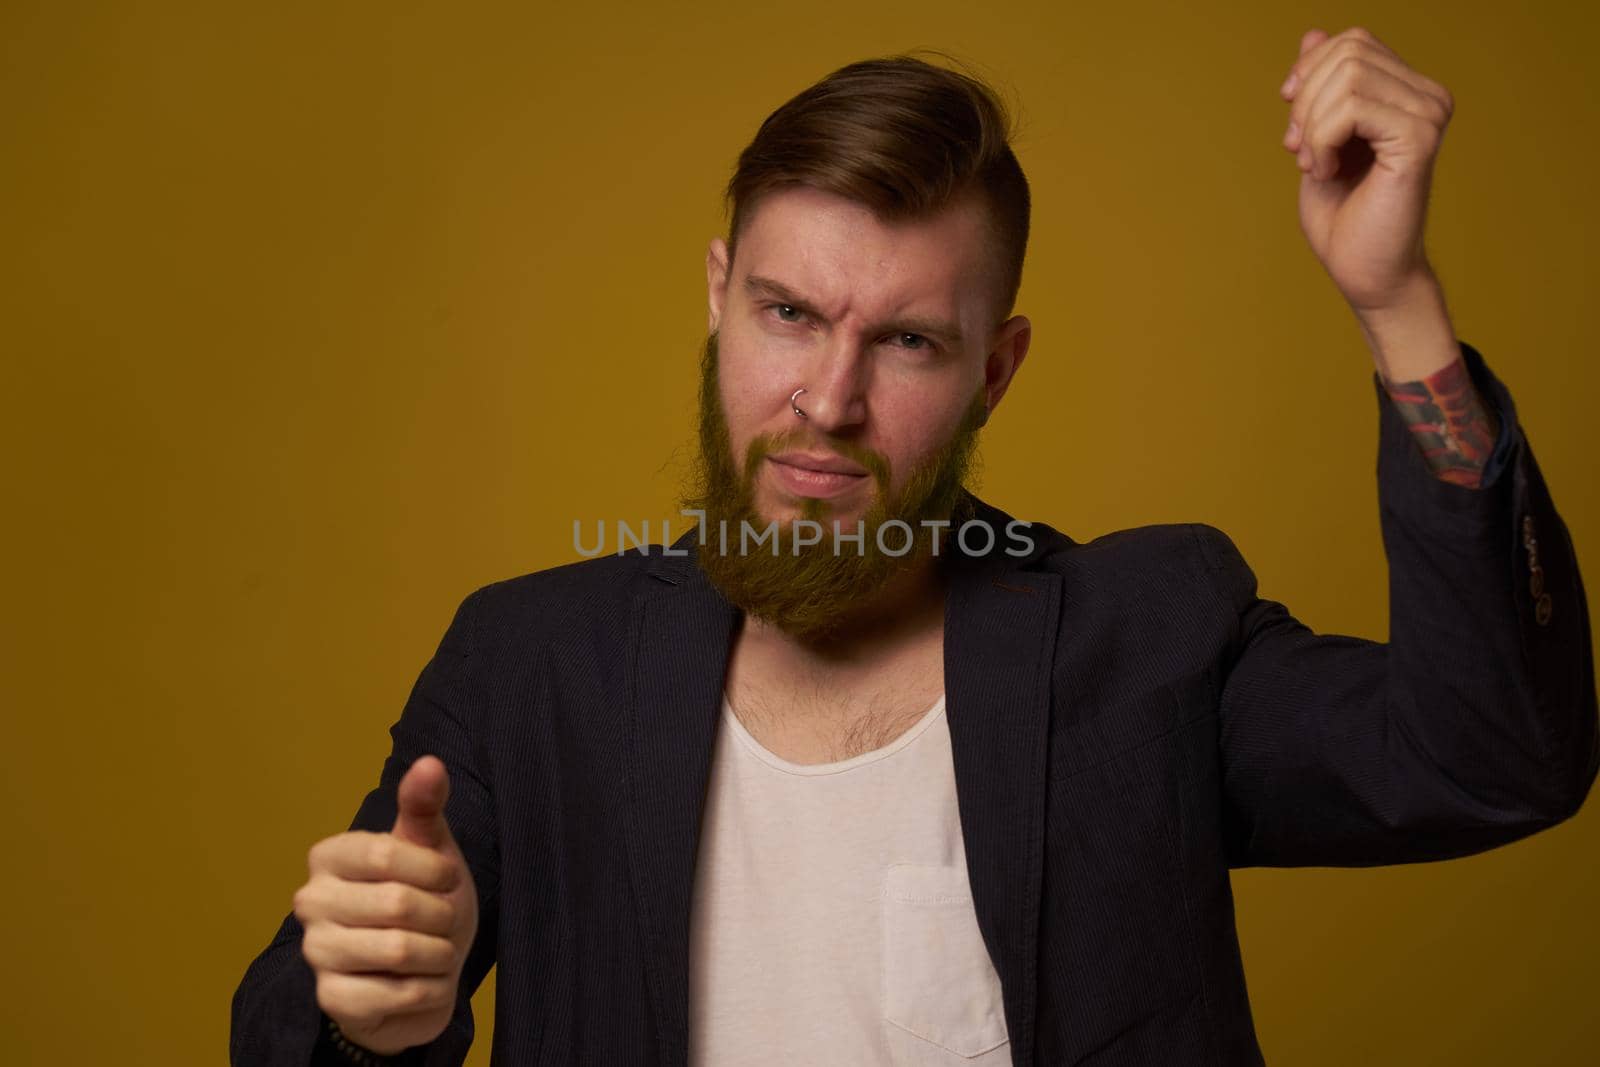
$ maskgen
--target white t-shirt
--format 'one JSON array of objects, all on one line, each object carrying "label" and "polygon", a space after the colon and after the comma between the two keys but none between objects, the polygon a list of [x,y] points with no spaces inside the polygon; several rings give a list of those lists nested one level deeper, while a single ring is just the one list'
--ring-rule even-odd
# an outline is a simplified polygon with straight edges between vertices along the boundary
[{"label": "white t-shirt", "polygon": [[844,761],[811,765],[792,764],[767,751],[740,723],[725,698],[713,756],[693,893],[690,937],[689,1060],[694,1067],[909,1064],[931,1067],[994,1067],[1011,1062],[999,982],[977,926],[966,869],[944,697],[889,745]]}]

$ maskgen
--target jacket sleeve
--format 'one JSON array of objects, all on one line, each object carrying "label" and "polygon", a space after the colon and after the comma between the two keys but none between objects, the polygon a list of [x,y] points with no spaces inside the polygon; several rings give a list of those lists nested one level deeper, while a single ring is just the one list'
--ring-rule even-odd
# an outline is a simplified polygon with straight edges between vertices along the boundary
[{"label": "jacket sleeve", "polygon": [[[350,830],[388,831],[396,819],[398,782],[413,762],[425,753],[439,756],[451,776],[445,816],[475,880],[479,901],[479,926],[461,976],[453,1019],[433,1042],[406,1050],[391,1062],[439,1067],[462,1064],[475,1032],[470,999],[494,962],[499,876],[493,797],[472,720],[484,706],[473,681],[478,657],[475,607],[482,590],[463,601],[435,652],[418,677],[398,721],[391,727],[392,749],[383,766],[376,788],[367,794],[350,824]],[[234,1067],[329,1067],[351,1063],[327,1041],[313,975],[301,952],[302,927],[291,911],[282,922],[270,944],[252,961],[233,997],[229,1056]]]},{"label": "jacket sleeve", "polygon": [[1585,596],[1572,543],[1516,416],[1511,396],[1474,348],[1462,342],[1462,355],[1482,395],[1499,410],[1503,438],[1493,479],[1477,490],[1438,479],[1430,469],[1374,372],[1381,422],[1377,472],[1382,537],[1389,566],[1389,641],[1311,632],[1279,603],[1257,597],[1255,577],[1227,536],[1209,525],[1195,527],[1201,548],[1230,612],[1232,632],[1218,699],[1227,849],[1231,866],[1359,866],[1436,860],[1472,854],[1528,835],[1572,816],[1587,796],[1600,762],[1593,656]]}]

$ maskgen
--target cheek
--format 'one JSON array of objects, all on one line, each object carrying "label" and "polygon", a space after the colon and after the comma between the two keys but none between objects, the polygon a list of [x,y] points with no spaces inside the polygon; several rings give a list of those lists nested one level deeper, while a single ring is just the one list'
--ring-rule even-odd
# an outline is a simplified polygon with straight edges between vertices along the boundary
[{"label": "cheek", "polygon": [[765,385],[758,365],[746,357],[730,356],[724,347],[719,353],[719,382],[718,393],[728,428],[729,437],[736,455],[741,455],[748,442],[771,417],[772,401],[770,388]]},{"label": "cheek", "polygon": [[959,421],[960,412],[943,410],[947,406],[944,402],[931,400],[921,404],[909,404],[884,413],[879,425],[884,431],[877,448],[890,458],[893,487],[899,489],[912,469],[919,466],[940,449],[950,437]]}]

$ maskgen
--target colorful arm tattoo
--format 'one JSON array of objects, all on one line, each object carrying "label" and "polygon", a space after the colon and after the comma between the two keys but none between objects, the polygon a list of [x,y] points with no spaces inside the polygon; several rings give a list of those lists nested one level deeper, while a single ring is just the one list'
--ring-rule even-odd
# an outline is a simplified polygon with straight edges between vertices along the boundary
[{"label": "colorful arm tattoo", "polygon": [[1487,409],[1470,376],[1464,361],[1461,357],[1424,380],[1397,383],[1383,378],[1385,389],[1411,431],[1431,469],[1440,479],[1474,489],[1480,486],[1482,473],[1497,440],[1499,429],[1495,415]]}]

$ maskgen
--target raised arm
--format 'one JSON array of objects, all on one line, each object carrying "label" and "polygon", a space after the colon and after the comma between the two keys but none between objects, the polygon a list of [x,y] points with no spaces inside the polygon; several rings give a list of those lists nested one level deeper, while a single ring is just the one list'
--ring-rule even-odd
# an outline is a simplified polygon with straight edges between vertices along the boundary
[{"label": "raised arm", "polygon": [[1440,859],[1477,852],[1548,827],[1574,814],[1588,793],[1600,763],[1600,734],[1587,604],[1573,547],[1517,418],[1512,398],[1473,347],[1462,344],[1462,356],[1482,395],[1492,401],[1506,436],[1505,467],[1493,481],[1475,489],[1440,478],[1425,460],[1399,410],[1374,376],[1380,419],[1378,490],[1382,534],[1389,565],[1390,631],[1388,643],[1314,632],[1290,616],[1282,604],[1257,597],[1256,579],[1227,536],[1208,526],[1195,529],[1237,623],[1219,709],[1232,866],[1369,865]]},{"label": "raised arm", "polygon": [[1410,67],[1369,32],[1358,27],[1333,36],[1310,30],[1280,91],[1291,108],[1283,143],[1300,164],[1299,213],[1304,236],[1358,319],[1373,357],[1380,418],[1378,489],[1382,534],[1389,565],[1389,642],[1314,633],[1275,602],[1258,597],[1255,578],[1228,538],[1210,526],[1195,529],[1234,622],[1220,707],[1230,862],[1242,865],[1363,865],[1437,859],[1479,851],[1550,826],[1577,811],[1595,778],[1600,752],[1589,620],[1577,559],[1506,390],[1474,348],[1456,340],[1423,240],[1433,165],[1454,104],[1448,90]]}]

